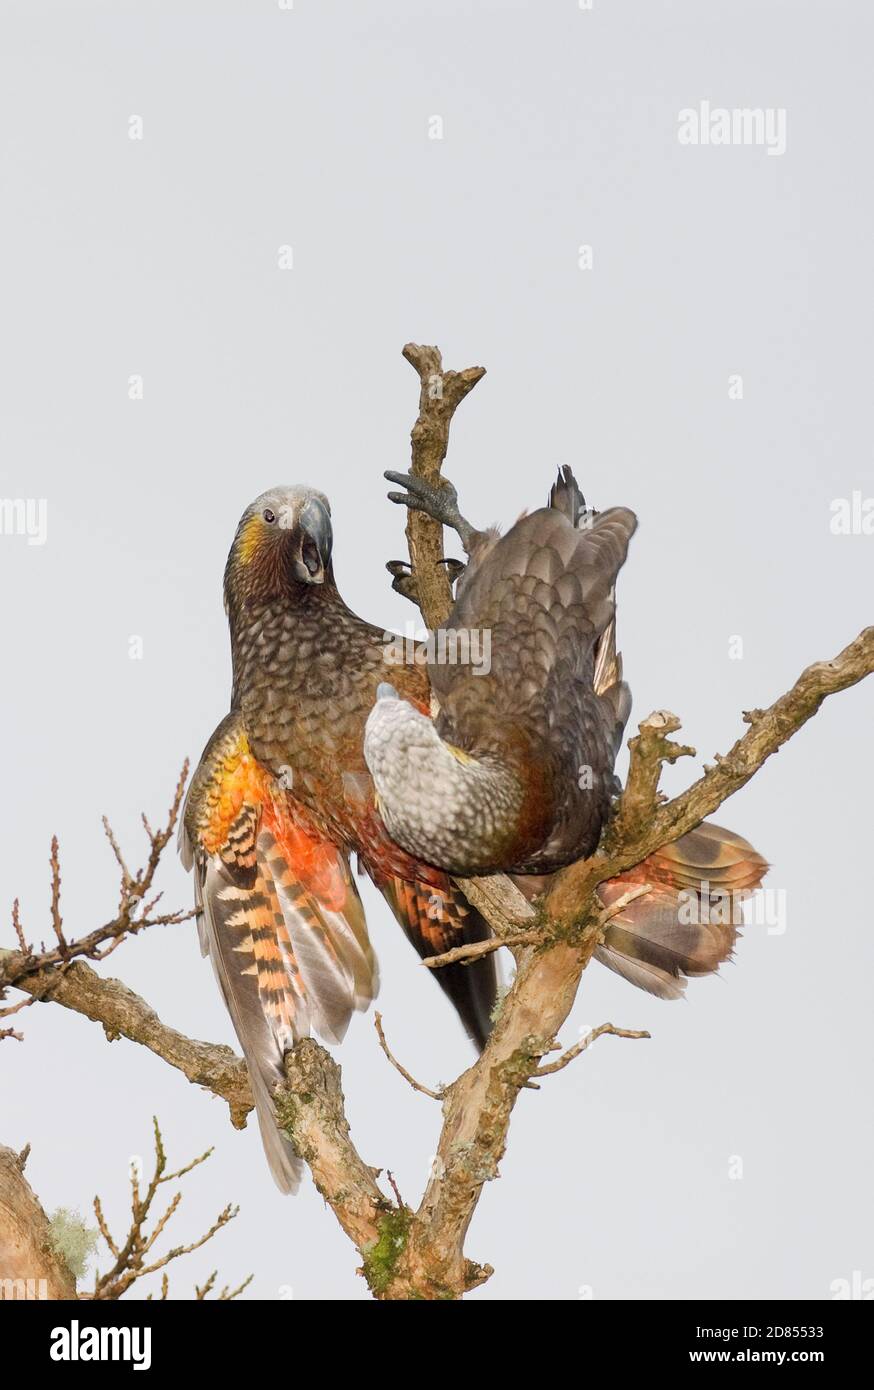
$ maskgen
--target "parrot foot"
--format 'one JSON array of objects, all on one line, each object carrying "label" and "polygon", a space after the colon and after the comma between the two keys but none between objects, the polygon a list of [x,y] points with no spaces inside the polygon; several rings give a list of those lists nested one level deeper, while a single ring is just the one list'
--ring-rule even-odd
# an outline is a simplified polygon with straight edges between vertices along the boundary
[{"label": "parrot foot", "polygon": [[455,583],[465,571],[467,567],[464,563],[457,559],[449,557],[437,562],[446,568],[448,575],[450,585],[454,585]]},{"label": "parrot foot", "polygon": [[437,486],[409,473],[402,473],[389,470],[384,473],[385,479],[406,489],[406,492],[389,492],[388,496],[391,501],[423,512],[439,523],[457,532],[465,549],[469,554],[469,543],[476,533],[474,529],[460,514],[456,489],[446,478]]},{"label": "parrot foot", "polygon": [[[416,578],[407,562],[397,560],[386,563],[386,568],[393,577],[392,582],[392,589],[413,602],[418,604],[418,586]],[[445,558],[438,563],[445,567],[449,578],[450,586],[454,585],[457,580],[466,568],[463,562],[454,558]]]}]

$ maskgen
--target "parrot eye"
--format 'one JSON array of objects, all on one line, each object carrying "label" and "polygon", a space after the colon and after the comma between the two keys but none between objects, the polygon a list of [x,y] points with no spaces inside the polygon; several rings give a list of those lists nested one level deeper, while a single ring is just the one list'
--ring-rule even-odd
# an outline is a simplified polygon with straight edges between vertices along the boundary
[{"label": "parrot eye", "polygon": [[270,509],[268,508],[263,511],[263,518],[267,523],[271,524],[276,521],[276,514]]}]

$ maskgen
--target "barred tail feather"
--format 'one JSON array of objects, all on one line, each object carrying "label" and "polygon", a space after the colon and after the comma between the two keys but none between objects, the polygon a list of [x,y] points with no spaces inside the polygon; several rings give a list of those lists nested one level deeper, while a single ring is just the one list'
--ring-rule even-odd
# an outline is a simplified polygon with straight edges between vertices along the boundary
[{"label": "barred tail feather", "polygon": [[636,986],[665,999],[682,998],[687,979],[714,973],[732,955],[742,921],[740,905],[745,895],[760,886],[769,865],[743,837],[707,821],[672,844],[657,851],[632,870],[600,886],[599,895],[608,906],[637,884],[651,884],[651,892],[627,904],[608,924],[602,944],[596,949],[596,959]]},{"label": "barred tail feather", "polygon": [[272,1099],[273,1089],[283,1078],[283,1057],[296,1041],[314,1031],[328,1042],[340,1042],[354,1010],[366,1008],[376,993],[378,978],[376,963],[366,935],[363,910],[344,858],[332,847],[325,846],[319,856],[320,885],[330,905],[326,906],[300,881],[299,872],[312,879],[312,862],[297,870],[290,864],[287,849],[269,830],[262,830],[257,838],[253,867],[232,870],[216,856],[207,862],[202,882],[198,876],[198,898],[202,907],[201,932],[247,1062],[264,1146],[273,1177],[282,1192],[296,1192],[303,1167],[291,1144],[277,1127]]},{"label": "barred tail feather", "polygon": [[268,895],[256,877],[247,889],[235,883],[218,859],[206,864],[204,877],[196,875],[196,899],[203,912],[199,920],[201,943],[208,955],[246,1060],[264,1149],[273,1178],[282,1193],[294,1193],[299,1187],[303,1167],[290,1142],[277,1127],[272,1100],[273,1088],[283,1079],[283,1053],[295,1040],[295,1012],[297,1016],[297,1030],[305,1026],[306,1003],[289,978],[286,988],[279,992],[269,1012],[262,1005],[267,976],[255,957],[264,955],[260,943],[273,926],[265,911]]}]

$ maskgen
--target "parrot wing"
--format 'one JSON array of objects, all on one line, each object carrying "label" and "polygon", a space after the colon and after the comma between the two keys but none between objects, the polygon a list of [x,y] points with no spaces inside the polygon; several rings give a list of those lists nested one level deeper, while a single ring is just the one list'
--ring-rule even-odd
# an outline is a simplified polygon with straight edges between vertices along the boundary
[{"label": "parrot wing", "polygon": [[296,1191],[303,1165],[277,1127],[271,1098],[274,1085],[283,1078],[283,1056],[297,1041],[314,1030],[330,1043],[342,1039],[353,1010],[366,1008],[377,991],[377,968],[367,935],[363,909],[344,854],[302,824],[289,794],[250,752],[239,713],[230,714],[209,742],[188,793],[179,838],[183,863],[194,870],[201,950],[209,956],[248,1065],[263,1142],[274,1178],[282,1191]]}]

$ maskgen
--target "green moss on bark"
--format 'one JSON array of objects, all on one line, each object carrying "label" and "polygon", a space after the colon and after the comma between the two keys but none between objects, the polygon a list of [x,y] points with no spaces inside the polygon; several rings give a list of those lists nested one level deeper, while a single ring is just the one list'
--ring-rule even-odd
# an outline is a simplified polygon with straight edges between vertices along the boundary
[{"label": "green moss on bark", "polygon": [[368,1285],[374,1294],[378,1295],[386,1291],[393,1281],[398,1262],[407,1242],[412,1215],[407,1207],[388,1210],[379,1220],[379,1236],[376,1242],[363,1252],[363,1272]]}]

